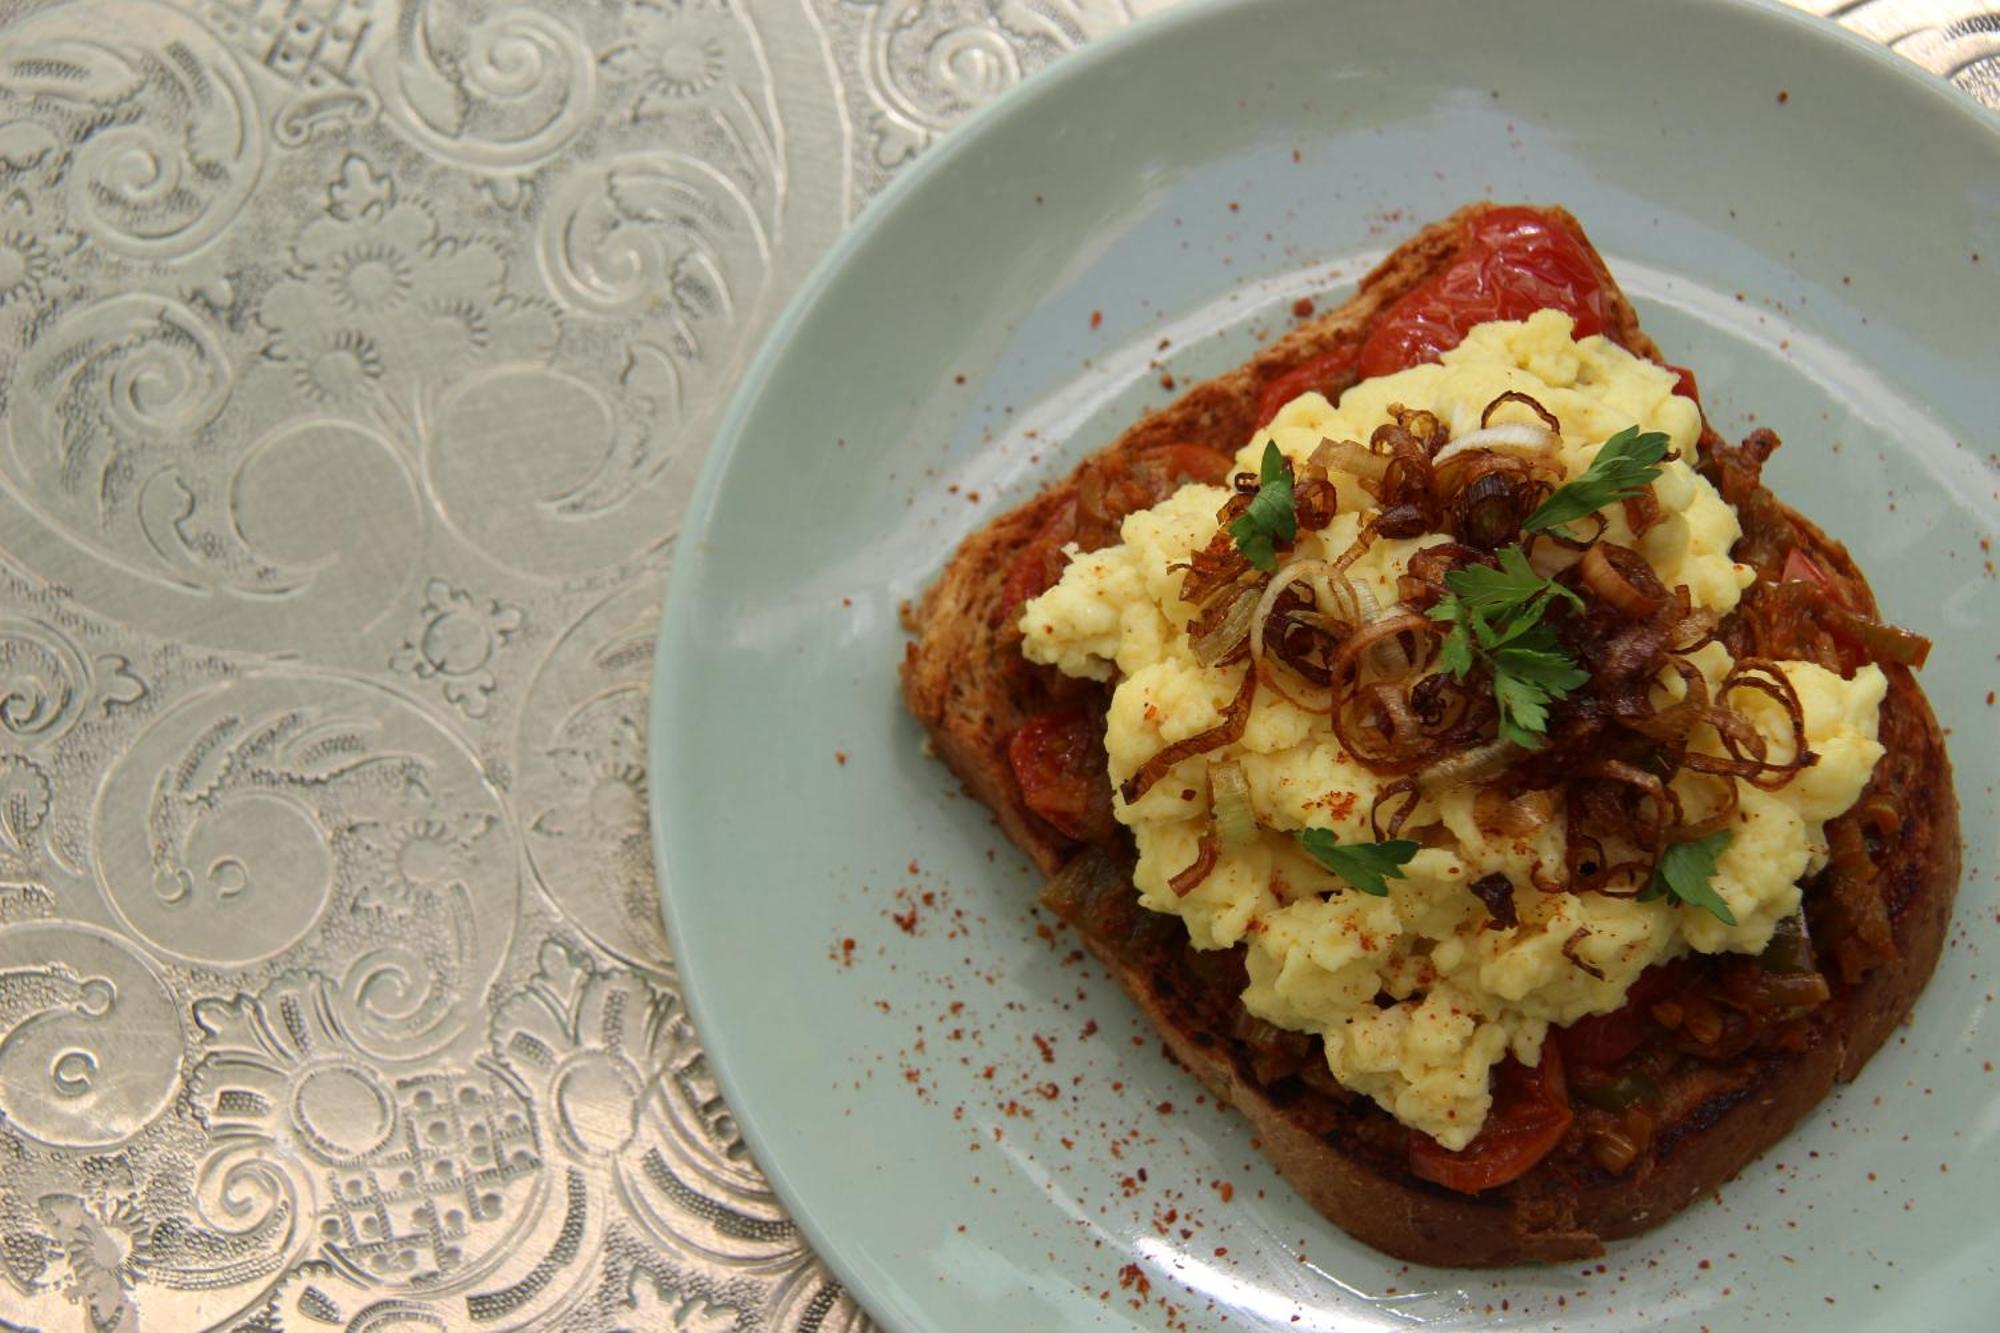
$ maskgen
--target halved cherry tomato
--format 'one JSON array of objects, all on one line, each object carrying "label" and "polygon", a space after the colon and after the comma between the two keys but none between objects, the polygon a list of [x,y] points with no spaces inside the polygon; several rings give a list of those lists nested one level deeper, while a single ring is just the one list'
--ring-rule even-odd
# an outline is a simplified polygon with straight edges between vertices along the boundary
[{"label": "halved cherry tomato", "polygon": [[1698,386],[1694,372],[1690,369],[1667,363],[1665,368],[1675,373],[1677,381],[1674,393],[1689,399],[1700,407],[1700,401]]},{"label": "halved cherry tomato", "polygon": [[1031,719],[1017,731],[1008,744],[1008,758],[1028,808],[1065,834],[1076,839],[1087,838],[1092,822],[1093,807],[1101,803],[1108,811],[1108,780],[1105,775],[1105,756],[1100,732],[1086,711],[1079,708],[1044,714]]},{"label": "halved cherry tomato", "polygon": [[1340,395],[1357,380],[1353,370],[1359,348],[1344,347],[1320,355],[1302,363],[1266,385],[1260,395],[1256,411],[1257,429],[1265,427],[1287,403],[1309,391],[1317,391],[1336,403]]},{"label": "halved cherry tomato", "polygon": [[[1231,456],[1203,445],[1190,443],[1166,443],[1143,448],[1116,465],[1116,472],[1103,487],[1103,506],[1106,518],[1114,525],[1128,514],[1147,509],[1170,497],[1184,483],[1220,484],[1226,480],[1234,463]],[[1115,530],[1106,537],[1116,539]]]},{"label": "halved cherry tomato", "polygon": [[1647,1036],[1651,1008],[1681,988],[1685,974],[1680,966],[1671,963],[1646,969],[1634,982],[1622,1007],[1609,1013],[1587,1016],[1568,1026],[1552,1030],[1551,1035],[1561,1050],[1566,1063],[1581,1068],[1603,1068],[1618,1064],[1639,1047]]},{"label": "halved cherry tomato", "polygon": [[1003,584],[1000,615],[1002,622],[1014,622],[1025,603],[1044,592],[1056,582],[1065,563],[1061,548],[1076,537],[1077,509],[1073,497],[1059,507],[1013,559]]},{"label": "halved cherry tomato", "polygon": [[1150,446],[1100,465],[1091,488],[1093,511],[1085,513],[1082,499],[1085,487],[1055,511],[1012,561],[1003,585],[1000,616],[1012,621],[1026,602],[1044,592],[1057,581],[1066,562],[1061,548],[1075,540],[1088,549],[1116,540],[1118,523],[1128,514],[1153,507],[1187,482],[1218,484],[1227,479],[1231,457],[1205,446],[1191,443],[1168,443]]},{"label": "halved cherry tomato", "polygon": [[1573,316],[1577,338],[1599,333],[1605,328],[1603,283],[1577,236],[1540,210],[1524,207],[1492,208],[1467,220],[1458,256],[1442,271],[1402,297],[1378,320],[1361,350],[1356,370],[1365,379],[1435,360],[1444,351],[1457,346],[1471,328],[1486,321],[1523,319],[1543,308],[1561,309]]},{"label": "halved cherry tomato", "polygon": [[1503,1185],[1523,1175],[1553,1150],[1573,1120],[1563,1075],[1562,1058],[1556,1043],[1544,1041],[1538,1066],[1530,1068],[1510,1057],[1495,1069],[1494,1105],[1478,1135],[1461,1152],[1448,1151],[1428,1135],[1412,1133],[1410,1145],[1410,1165],[1416,1176],[1464,1193],[1475,1193]]}]

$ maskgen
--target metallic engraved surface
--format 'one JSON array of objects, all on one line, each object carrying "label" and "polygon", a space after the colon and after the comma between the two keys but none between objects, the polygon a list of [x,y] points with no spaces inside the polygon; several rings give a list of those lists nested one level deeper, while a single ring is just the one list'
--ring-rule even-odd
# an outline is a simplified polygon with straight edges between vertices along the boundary
[{"label": "metallic engraved surface", "polygon": [[[644,724],[657,610],[679,515],[718,414],[774,314],[862,205],[965,116],[1046,64],[1172,0],[23,0],[0,6],[0,1323],[35,1330],[561,1330],[865,1330],[868,1317],[815,1260],[748,1156],[681,1001],[649,855]],[[2000,105],[2000,19],[1976,2],[1797,0]]]},{"label": "metallic engraved surface", "polygon": [[97,928],[46,921],[0,928],[0,1105],[10,1125],[47,1144],[76,1148],[101,1148],[124,1141],[162,1112],[177,1090],[180,1071],[178,1028],[174,1002],[163,980],[121,940]]}]

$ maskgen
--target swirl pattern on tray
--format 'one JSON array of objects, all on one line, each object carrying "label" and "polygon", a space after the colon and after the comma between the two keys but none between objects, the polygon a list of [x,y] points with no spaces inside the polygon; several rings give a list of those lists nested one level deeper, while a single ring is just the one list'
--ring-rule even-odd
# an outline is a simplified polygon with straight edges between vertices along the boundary
[{"label": "swirl pattern on tray", "polygon": [[[0,1309],[32,1329],[853,1329],[867,1318],[817,1263],[749,1159],[680,1000],[651,876],[643,722],[659,591],[703,440],[766,324],[849,217],[958,120],[1049,62],[1169,0],[321,0],[28,0],[0,23],[0,1013]],[[1804,2],[2000,103],[2000,22],[1973,6]]]}]

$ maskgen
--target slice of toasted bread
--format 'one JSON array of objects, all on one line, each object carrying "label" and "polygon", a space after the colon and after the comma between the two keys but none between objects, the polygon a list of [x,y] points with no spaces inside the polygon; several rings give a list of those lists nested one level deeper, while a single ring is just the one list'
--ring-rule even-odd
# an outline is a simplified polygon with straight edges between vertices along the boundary
[{"label": "slice of toasted bread", "polygon": [[[1893,666],[1879,726],[1887,751],[1849,821],[1874,811],[1867,845],[1894,945],[1892,955],[1859,976],[1833,975],[1834,1001],[1817,1009],[1804,1043],[1680,1067],[1665,1089],[1659,1132],[1637,1162],[1613,1175],[1570,1140],[1522,1179],[1478,1195],[1461,1194],[1416,1178],[1399,1149],[1407,1134],[1370,1102],[1319,1093],[1290,1079],[1260,1082],[1253,1053],[1232,1037],[1226,1014],[1235,997],[1184,941],[1139,955],[1087,929],[1085,940],[1163,1035],[1169,1048],[1213,1093],[1249,1118],[1268,1157],[1314,1207],[1360,1239],[1402,1259],[1439,1264],[1492,1265],[1589,1257],[1604,1241],[1645,1231],[1713,1189],[1781,1136],[1840,1079],[1851,1078],[1907,1011],[1936,963],[1959,874],[1958,816],[1940,729],[1908,670]],[[1197,444],[1231,456],[1254,431],[1264,387],[1315,357],[1360,344],[1378,314],[1453,260],[1476,204],[1421,231],[1370,273],[1346,305],[1298,327],[1235,370],[1190,389],[1177,403],[1140,421],[1065,479],[969,537],[907,620],[914,634],[901,669],[904,697],[939,755],[1044,871],[1053,874],[1079,850],[1079,842],[1028,809],[1009,761],[1007,744],[1021,726],[1062,701],[1102,711],[1108,696],[1025,664],[1005,586],[1008,570],[1075,493],[1090,462],[1168,444]],[[1758,489],[1759,504],[1742,506],[1747,546],[1779,561],[1793,546],[1803,549],[1865,609],[1874,609],[1865,582],[1844,548]],[[1661,359],[1629,304],[1569,213],[1546,209],[1585,244],[1607,293],[1605,334],[1640,356]],[[1129,858],[1120,829],[1102,835],[1096,854]],[[1720,439],[1704,430],[1703,459],[1723,451]],[[1767,582],[1745,597],[1749,615]]]}]

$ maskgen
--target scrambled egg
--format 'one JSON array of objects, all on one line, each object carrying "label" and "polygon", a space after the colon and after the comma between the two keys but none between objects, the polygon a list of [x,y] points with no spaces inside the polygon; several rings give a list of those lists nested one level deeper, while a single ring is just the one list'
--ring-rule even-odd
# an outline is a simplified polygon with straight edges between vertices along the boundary
[{"label": "scrambled egg", "polygon": [[[1536,872],[1559,881],[1564,871],[1559,823],[1520,839],[1486,834],[1474,816],[1475,792],[1462,789],[1420,803],[1409,825],[1439,824],[1449,834],[1418,853],[1382,898],[1344,890],[1293,838],[1298,829],[1331,829],[1342,842],[1372,842],[1367,816],[1385,781],[1345,755],[1328,722],[1260,689],[1241,742],[1185,761],[1117,815],[1137,840],[1136,885],[1147,908],[1180,916],[1196,948],[1247,947],[1246,1009],[1267,1022],[1320,1035],[1334,1076],[1451,1150],[1466,1146],[1490,1111],[1489,1069],[1509,1053],[1535,1064],[1549,1026],[1616,1009],[1644,968],[1683,952],[1759,952],[1800,900],[1799,881],[1826,861],[1823,822],[1853,805],[1881,752],[1876,719],[1887,681],[1873,665],[1847,680],[1808,663],[1780,664],[1799,696],[1815,764],[1774,792],[1739,783],[1739,807],[1713,882],[1737,921],[1733,927],[1695,906],[1534,890]],[[1116,681],[1105,743],[1114,787],[1166,746],[1217,725],[1248,667],[1203,668],[1191,651],[1177,565],[1214,536],[1224,489],[1190,484],[1154,508],[1125,518],[1119,546],[1074,556],[1057,585],[1023,608],[1026,655],[1075,676]],[[1598,336],[1574,340],[1569,316],[1546,310],[1524,321],[1482,324],[1440,362],[1357,384],[1334,405],[1312,392],[1289,404],[1239,452],[1238,467],[1254,473],[1268,439],[1301,468],[1322,438],[1366,440],[1394,403],[1435,413],[1457,437],[1478,427],[1480,410],[1506,389],[1528,393],[1559,417],[1567,473],[1580,476],[1603,441],[1628,425],[1665,432],[1682,458],[1693,457],[1699,410],[1674,392],[1674,375]],[[1668,517],[1635,543],[1619,505],[1606,510],[1606,539],[1637,547],[1668,586],[1686,585],[1695,605],[1726,614],[1755,576],[1728,556],[1741,531],[1735,511],[1683,461],[1668,462],[1653,489]],[[1208,877],[1183,899],[1167,883],[1193,860],[1209,819],[1208,763],[1224,759],[1242,766],[1259,830],[1255,844],[1220,856]],[[1372,502],[1353,477],[1334,471],[1341,511],[1323,532],[1298,534],[1296,556],[1333,559],[1350,546]],[[1442,535],[1376,542],[1348,573],[1388,607],[1410,555]],[[1519,926],[1496,930],[1467,884],[1497,870],[1514,884]],[[1747,690],[1729,700],[1765,733],[1775,756],[1788,755],[1792,738],[1781,707]],[[1720,781],[1682,773],[1674,784],[1692,821],[1715,807]],[[1731,670],[1727,651],[1712,644],[1692,658],[1713,687]],[[1563,953],[1579,930],[1573,954],[1603,974],[1596,978]]]}]

